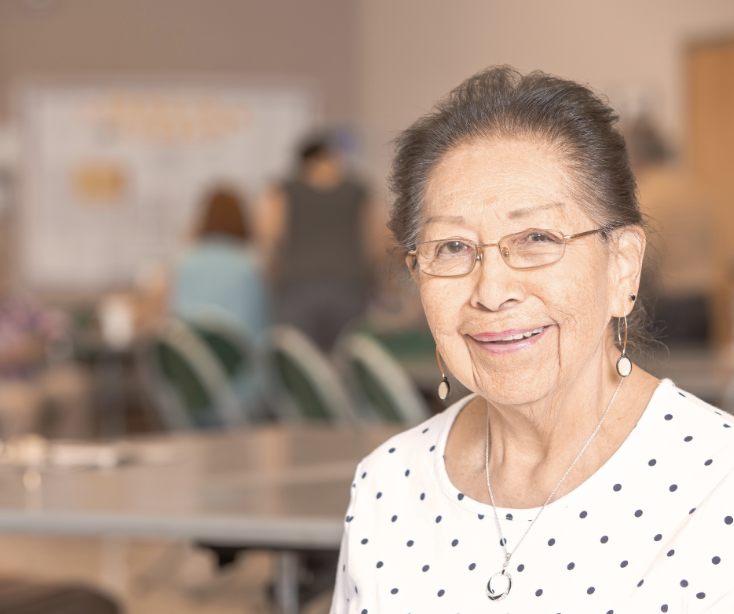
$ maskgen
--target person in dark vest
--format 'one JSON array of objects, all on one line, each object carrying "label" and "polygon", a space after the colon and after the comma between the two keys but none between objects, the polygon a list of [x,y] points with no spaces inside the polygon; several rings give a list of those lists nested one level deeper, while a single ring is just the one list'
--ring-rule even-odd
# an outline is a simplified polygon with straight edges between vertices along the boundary
[{"label": "person in dark vest", "polygon": [[376,241],[370,238],[378,224],[374,222],[375,208],[370,206],[368,190],[365,185],[348,175],[339,157],[326,140],[320,139],[306,144],[300,152],[299,167],[296,177],[270,190],[262,207],[261,236],[269,246],[280,289],[279,319],[302,330],[322,348],[328,350],[346,324],[364,312],[367,303],[370,275],[370,252],[376,252]]}]

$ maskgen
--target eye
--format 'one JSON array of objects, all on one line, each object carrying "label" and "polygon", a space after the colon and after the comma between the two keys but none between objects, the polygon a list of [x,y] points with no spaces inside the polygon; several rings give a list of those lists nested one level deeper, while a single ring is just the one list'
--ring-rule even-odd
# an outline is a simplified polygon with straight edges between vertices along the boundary
[{"label": "eye", "polygon": [[472,246],[458,240],[450,240],[439,244],[438,256],[449,256],[460,255],[473,248]]},{"label": "eye", "polygon": [[526,235],[525,240],[531,243],[546,243],[550,242],[555,243],[557,242],[557,238],[547,233],[535,231]]}]

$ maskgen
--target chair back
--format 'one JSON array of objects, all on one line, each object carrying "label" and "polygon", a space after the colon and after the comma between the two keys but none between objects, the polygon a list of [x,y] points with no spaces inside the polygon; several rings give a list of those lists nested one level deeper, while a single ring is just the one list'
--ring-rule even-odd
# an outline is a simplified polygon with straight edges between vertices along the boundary
[{"label": "chair back", "polygon": [[410,425],[419,423],[431,417],[429,409],[416,387],[403,368],[391,354],[375,338],[363,333],[352,333],[345,336],[337,342],[337,355],[343,358],[339,362],[344,365],[348,372],[348,379],[361,416],[365,419],[400,423]]},{"label": "chair back", "polygon": [[144,377],[165,425],[172,430],[185,430],[238,425],[245,422],[245,415],[222,367],[199,337],[185,323],[171,318],[163,324],[157,334],[142,352],[141,362]]},{"label": "chair back", "polygon": [[289,420],[322,421],[355,421],[356,415],[353,402],[347,390],[325,355],[305,334],[293,327],[283,325],[272,328],[268,335],[265,353],[266,380],[266,391],[272,410],[280,419]]}]

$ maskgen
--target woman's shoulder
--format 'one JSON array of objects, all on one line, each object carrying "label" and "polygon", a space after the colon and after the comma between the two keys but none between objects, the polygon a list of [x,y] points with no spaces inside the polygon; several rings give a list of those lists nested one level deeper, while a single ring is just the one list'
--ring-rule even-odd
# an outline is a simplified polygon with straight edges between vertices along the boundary
[{"label": "woman's shoulder", "polygon": [[700,399],[694,395],[677,387],[671,380],[667,379],[661,382],[651,400],[646,413],[648,417],[668,425],[673,430],[680,432],[691,432],[683,436],[685,442],[691,442],[696,434],[699,439],[699,445],[705,441],[708,445],[727,448],[734,459],[734,416]]},{"label": "woman's shoulder", "polygon": [[390,459],[404,464],[409,461],[412,466],[420,465],[421,460],[429,461],[445,437],[459,411],[471,401],[476,395],[472,394],[461,399],[441,412],[433,416],[427,420],[392,437],[374,450],[361,461],[360,466],[364,470],[370,469],[375,470],[385,466],[383,461]]}]

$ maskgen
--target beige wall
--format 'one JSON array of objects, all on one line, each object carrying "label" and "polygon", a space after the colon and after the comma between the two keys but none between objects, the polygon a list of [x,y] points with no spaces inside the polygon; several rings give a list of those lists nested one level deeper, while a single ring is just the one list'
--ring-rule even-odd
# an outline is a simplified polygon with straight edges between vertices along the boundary
[{"label": "beige wall", "polygon": [[389,163],[389,141],[402,129],[466,77],[491,64],[508,63],[524,71],[538,69],[586,82],[610,95],[615,101],[630,101],[641,93],[661,116],[664,129],[677,142],[684,136],[684,76],[683,51],[687,40],[734,30],[734,3],[730,0],[529,0],[362,0],[359,5],[360,43],[358,94],[360,116],[368,139],[369,155],[376,177],[384,177]]},{"label": "beige wall", "polygon": [[0,0],[0,115],[7,112],[6,96],[11,83],[27,75],[97,76],[225,75],[274,75],[312,79],[321,91],[327,118],[333,121],[351,120],[354,114],[356,40],[355,5],[351,0],[54,0],[50,11],[34,12],[21,0]]}]

